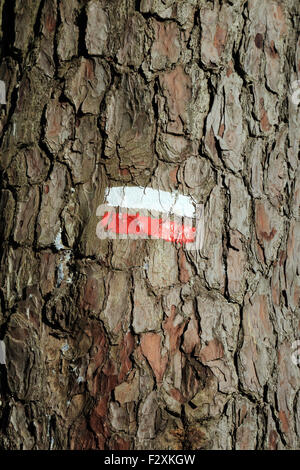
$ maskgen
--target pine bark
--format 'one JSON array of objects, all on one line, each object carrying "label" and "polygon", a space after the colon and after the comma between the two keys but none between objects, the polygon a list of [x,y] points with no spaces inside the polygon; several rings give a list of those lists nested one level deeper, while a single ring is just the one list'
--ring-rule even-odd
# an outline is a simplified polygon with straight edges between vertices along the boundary
[{"label": "pine bark", "polygon": [[[300,449],[300,375],[292,344],[299,339],[300,259],[300,234],[299,107],[291,99],[291,84],[300,78],[299,0],[109,0],[0,0],[1,44],[0,79],[5,83],[7,96],[0,112],[1,204],[0,340],[6,356],[0,365],[0,448],[7,449]],[[118,186],[144,186],[191,195],[204,205],[206,228],[203,253],[160,240],[101,240],[96,236],[97,208],[103,202],[105,187]]]}]

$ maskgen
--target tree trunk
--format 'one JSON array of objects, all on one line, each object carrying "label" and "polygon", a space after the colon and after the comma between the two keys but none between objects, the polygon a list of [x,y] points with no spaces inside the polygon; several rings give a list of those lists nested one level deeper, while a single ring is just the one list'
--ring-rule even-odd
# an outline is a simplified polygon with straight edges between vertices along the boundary
[{"label": "tree trunk", "polygon": [[[300,253],[299,91],[300,79],[299,0],[108,0],[0,0],[1,50],[0,77],[7,89],[1,105],[1,253],[0,372],[1,376],[0,448],[9,449],[300,449],[299,343]],[[204,207],[205,238],[202,250],[187,250],[187,245],[152,239],[100,239],[97,235],[97,208],[104,202],[106,189],[114,186],[151,188],[190,196]]]}]

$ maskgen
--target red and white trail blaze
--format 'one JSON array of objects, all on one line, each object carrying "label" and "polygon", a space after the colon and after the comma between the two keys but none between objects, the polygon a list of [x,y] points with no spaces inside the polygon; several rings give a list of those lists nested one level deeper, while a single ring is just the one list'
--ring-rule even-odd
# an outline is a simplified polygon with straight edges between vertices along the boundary
[{"label": "red and white trail blaze", "polygon": [[177,223],[170,220],[163,220],[162,218],[156,219],[149,216],[142,216],[137,213],[136,215],[132,215],[120,213],[114,213],[109,211],[104,214],[100,224],[108,230],[118,234],[138,235],[142,236],[146,234],[146,238],[163,239],[170,242],[187,243],[195,242],[196,232],[196,228]]},{"label": "red and white trail blaze", "polygon": [[107,238],[127,238],[135,239],[142,238],[161,239],[171,242],[189,245],[193,245],[193,249],[201,249],[203,238],[203,205],[195,204],[191,197],[176,193],[171,193],[150,188],[132,187],[115,187],[106,189],[105,200],[105,204],[99,206],[97,210],[97,214],[101,219],[97,226],[97,235],[100,239]]}]

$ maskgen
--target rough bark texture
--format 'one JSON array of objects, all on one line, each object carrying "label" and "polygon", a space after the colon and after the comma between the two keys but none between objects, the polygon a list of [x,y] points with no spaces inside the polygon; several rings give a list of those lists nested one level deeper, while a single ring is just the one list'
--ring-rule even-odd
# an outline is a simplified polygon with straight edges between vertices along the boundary
[{"label": "rough bark texture", "polygon": [[[6,346],[6,359],[1,368],[0,447],[6,449],[299,449],[300,419],[299,367],[291,359],[293,341],[299,339],[300,260],[300,231],[299,108],[290,99],[292,81],[300,78],[299,0],[90,0],[0,0],[1,46],[0,78],[7,87],[7,104],[1,106],[1,286],[0,339]],[[105,187],[115,185],[137,185],[190,194],[205,205],[206,231],[203,254],[159,240],[99,240],[96,235],[96,209],[103,201]]]}]

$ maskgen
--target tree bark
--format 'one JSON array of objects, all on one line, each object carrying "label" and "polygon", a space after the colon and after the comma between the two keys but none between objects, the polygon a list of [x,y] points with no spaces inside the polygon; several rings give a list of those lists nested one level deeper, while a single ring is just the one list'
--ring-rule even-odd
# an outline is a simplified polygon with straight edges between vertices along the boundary
[{"label": "tree bark", "polygon": [[[299,449],[300,417],[299,340],[300,258],[300,234],[299,107],[295,99],[300,73],[299,0],[140,0],[0,0],[1,48],[0,79],[6,84],[6,104],[1,104],[1,307],[0,318],[1,362],[0,448],[13,449]],[[104,200],[105,189],[113,186],[140,186],[189,195],[204,206],[205,239],[202,252],[161,240],[98,239],[96,209]]]}]

